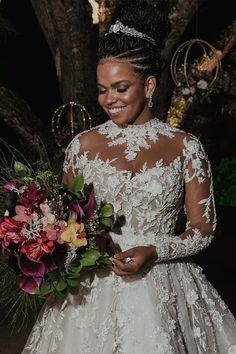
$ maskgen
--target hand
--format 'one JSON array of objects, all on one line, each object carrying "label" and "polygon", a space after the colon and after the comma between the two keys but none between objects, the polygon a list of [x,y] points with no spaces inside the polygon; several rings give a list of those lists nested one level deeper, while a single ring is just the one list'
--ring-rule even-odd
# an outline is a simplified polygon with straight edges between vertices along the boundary
[{"label": "hand", "polygon": [[[148,262],[156,260],[157,258],[156,248],[153,246],[138,246],[140,247],[135,247],[123,252],[116,254],[111,260],[113,264],[112,268],[115,273],[116,274],[120,276],[135,275],[139,274],[141,271],[143,266]],[[126,257],[131,259],[125,262]]]}]

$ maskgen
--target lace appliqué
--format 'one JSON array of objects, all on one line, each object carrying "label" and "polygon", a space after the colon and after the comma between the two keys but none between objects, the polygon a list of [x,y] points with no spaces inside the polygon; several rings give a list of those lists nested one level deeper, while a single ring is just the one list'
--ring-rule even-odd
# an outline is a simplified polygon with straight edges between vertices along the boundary
[{"label": "lace appliqu\u00e9", "polygon": [[198,229],[193,229],[194,236],[190,235],[184,239],[177,236],[173,236],[170,240],[170,236],[162,236],[159,240],[157,248],[158,258],[158,262],[168,261],[177,258],[183,258],[187,256],[193,255],[208,247],[213,239],[213,235],[208,236],[204,238],[201,233]]},{"label": "lace appliqu\u00e9", "polygon": [[[129,125],[125,128],[121,128],[111,121],[109,121],[102,125],[98,129],[98,133],[105,136],[112,140],[108,144],[108,146],[114,146],[119,145],[126,144],[125,157],[129,162],[135,159],[138,153],[142,148],[148,150],[152,146],[148,143],[148,139],[155,143],[158,141],[158,134],[160,131],[160,126],[163,124],[156,118],[155,118],[142,125]],[[168,129],[164,134],[173,137],[173,135]]]}]

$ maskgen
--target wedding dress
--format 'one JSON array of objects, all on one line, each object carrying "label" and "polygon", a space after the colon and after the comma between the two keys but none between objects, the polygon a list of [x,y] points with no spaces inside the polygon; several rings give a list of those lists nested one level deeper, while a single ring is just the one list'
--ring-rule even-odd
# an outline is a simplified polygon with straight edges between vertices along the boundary
[{"label": "wedding dress", "polygon": [[[86,183],[93,183],[98,200],[105,200],[114,204],[115,213],[125,215],[126,222],[121,235],[111,234],[114,241],[124,250],[137,246],[156,245],[158,260],[141,275],[120,277],[109,270],[97,271],[92,280],[89,275],[84,275],[77,293],[60,299],[50,296],[43,307],[29,337],[22,354],[44,354],[48,353],[65,354],[168,354],[187,353],[192,354],[207,353],[236,354],[236,321],[217,292],[202,274],[202,270],[190,257],[208,246],[212,240],[216,223],[210,165],[201,144],[196,137],[168,125],[155,118],[144,124],[119,128],[111,120],[75,137],[67,149],[64,169],[68,183],[74,174],[83,173]],[[183,204],[187,217],[186,231],[179,235],[175,235],[175,228],[178,216]]]}]

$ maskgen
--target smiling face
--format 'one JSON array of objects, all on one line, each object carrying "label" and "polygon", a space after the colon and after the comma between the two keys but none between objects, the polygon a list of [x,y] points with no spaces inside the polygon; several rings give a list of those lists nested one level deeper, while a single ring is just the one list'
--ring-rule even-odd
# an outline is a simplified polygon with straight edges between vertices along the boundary
[{"label": "smiling face", "polygon": [[145,80],[135,72],[131,65],[127,62],[108,61],[103,63],[99,63],[97,69],[98,99],[99,103],[114,123],[120,126],[123,126],[127,124],[142,124],[153,118],[153,115],[150,109],[147,105],[147,97],[149,97],[151,91],[154,91],[155,87],[150,88],[150,84],[154,83],[155,78],[151,77]]}]

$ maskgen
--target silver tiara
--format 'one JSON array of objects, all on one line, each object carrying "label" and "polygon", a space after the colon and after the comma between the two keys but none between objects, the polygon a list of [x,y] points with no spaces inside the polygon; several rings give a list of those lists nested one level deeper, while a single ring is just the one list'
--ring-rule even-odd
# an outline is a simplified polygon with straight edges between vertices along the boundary
[{"label": "silver tiara", "polygon": [[110,26],[109,31],[107,34],[121,32],[129,36],[140,38],[149,42],[153,44],[154,45],[156,44],[154,39],[151,37],[145,34],[127,26],[122,23],[121,21],[117,20],[114,24]]}]

